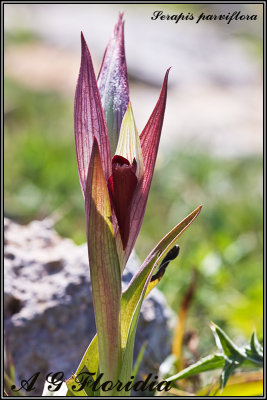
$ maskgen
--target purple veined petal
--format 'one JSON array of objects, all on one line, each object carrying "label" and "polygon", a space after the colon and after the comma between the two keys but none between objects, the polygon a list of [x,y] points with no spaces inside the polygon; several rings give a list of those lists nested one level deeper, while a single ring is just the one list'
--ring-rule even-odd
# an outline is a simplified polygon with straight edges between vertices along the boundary
[{"label": "purple veined petal", "polygon": [[87,238],[89,262],[95,317],[98,336],[98,343],[100,370],[104,373],[106,379],[115,380],[118,373],[121,357],[120,305],[121,297],[121,282],[120,267],[112,224],[112,218],[109,194],[101,160],[99,146],[96,138],[94,138],[87,178],[85,196],[85,210],[87,222]]},{"label": "purple veined petal", "polygon": [[88,168],[91,155],[94,136],[99,144],[100,154],[106,180],[111,175],[111,163],[109,139],[108,133],[100,96],[93,67],[91,56],[82,32],[81,34],[81,50],[82,50],[80,71],[76,88],[74,107],[74,125],[76,152],[79,178],[83,194],[85,193]]},{"label": "purple veined petal", "polygon": [[127,69],[124,44],[124,27],[123,14],[120,13],[112,35],[107,46],[99,73],[97,81],[108,129],[110,140],[111,155],[114,156],[119,136],[121,123],[129,102],[129,89]]},{"label": "purple veined petal", "polygon": [[149,192],[153,175],[157,155],[161,132],[164,117],[167,95],[167,88],[168,76],[170,68],[166,72],[159,98],[155,107],[149,119],[140,136],[140,141],[142,152],[144,167],[144,175],[142,180],[138,183],[132,203],[130,221],[130,232],[127,246],[125,250],[124,261],[126,263],[133,248],[141,227],[144,215]]},{"label": "purple veined petal", "polygon": [[[118,252],[120,260],[121,269],[123,270],[123,263],[124,255],[128,240],[130,231],[130,223],[131,207],[137,185],[143,178],[144,171],[142,154],[139,136],[136,127],[130,101],[128,107],[124,115],[121,126],[119,139],[115,155],[112,160],[112,175],[108,181],[113,208],[114,214],[113,223],[114,221],[114,231],[116,234],[116,240]],[[117,160],[124,160],[124,166],[119,167]],[[122,243],[120,243],[119,236],[121,237]],[[125,160],[129,164],[125,165]],[[118,225],[119,227],[119,235],[118,232]],[[116,168],[113,167],[117,164]]]}]

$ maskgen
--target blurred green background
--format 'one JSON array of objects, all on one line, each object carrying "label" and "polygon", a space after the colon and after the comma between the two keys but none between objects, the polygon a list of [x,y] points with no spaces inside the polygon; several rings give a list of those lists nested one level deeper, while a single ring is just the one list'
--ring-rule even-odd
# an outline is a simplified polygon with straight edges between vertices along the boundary
[{"label": "blurred green background", "polygon": [[[210,149],[204,146],[190,146],[195,141],[193,136],[188,144],[183,146],[178,139],[170,146],[163,146],[159,154],[144,221],[136,246],[137,255],[142,260],[160,239],[177,223],[200,204],[204,206],[199,217],[179,240],[181,251],[179,256],[168,268],[158,287],[165,295],[170,306],[176,313],[190,280],[193,267],[198,270],[197,289],[189,313],[187,327],[196,330],[200,338],[200,354],[207,353],[210,348],[215,348],[209,328],[209,321],[215,321],[233,337],[247,340],[255,327],[260,338],[262,334],[263,275],[262,208],[262,155],[260,150],[219,156]],[[79,244],[85,242],[85,228],[84,207],[77,174],[73,129],[73,90],[67,94],[51,84],[46,87],[33,86],[34,77],[24,81],[15,74],[9,73],[9,63],[5,75],[5,124],[4,161],[5,215],[23,224],[32,220],[53,216],[56,221],[55,228],[62,236],[69,237]],[[12,27],[6,30],[5,48],[19,53],[22,58],[26,47],[48,44],[37,31],[24,26],[16,29]],[[241,45],[245,46],[248,57],[259,66],[261,59],[261,41],[252,31],[233,33]],[[130,86],[134,88],[138,83],[130,70]],[[142,97],[146,96],[149,86],[142,88]],[[261,132],[251,130],[251,135],[259,137]],[[76,80],[79,64],[72,79]],[[217,121],[222,125],[226,121]],[[201,125],[198,130],[201,137]]]}]

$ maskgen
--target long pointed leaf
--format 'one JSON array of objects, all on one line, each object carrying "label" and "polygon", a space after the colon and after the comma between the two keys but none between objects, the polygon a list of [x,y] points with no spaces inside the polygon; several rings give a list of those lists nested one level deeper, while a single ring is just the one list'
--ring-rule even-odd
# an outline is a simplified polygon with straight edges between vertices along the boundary
[{"label": "long pointed leaf", "polygon": [[227,360],[226,359],[225,364],[222,370],[220,378],[220,386],[222,390],[226,385],[229,378],[233,373],[236,369],[236,368],[240,367],[240,366],[242,362],[238,363],[239,362],[230,362]]},{"label": "long pointed leaf", "polygon": [[203,358],[194,364],[190,366],[176,374],[170,377],[165,379],[168,382],[175,381],[179,379],[183,379],[200,373],[203,372],[221,368],[224,366],[225,360],[224,356],[220,354],[214,354],[216,355],[211,355]]},{"label": "long pointed leaf", "polygon": [[162,239],[149,255],[144,262],[137,273],[133,277],[128,286],[122,295],[121,310],[123,318],[121,327],[122,329],[122,341],[123,361],[121,374],[120,376],[122,381],[129,379],[131,371],[134,342],[135,335],[139,314],[143,300],[154,270],[164,257],[170,248],[177,239],[199,214],[201,210],[201,206],[200,206],[190,214]]},{"label": "long pointed leaf", "polygon": [[257,363],[261,365],[263,362],[263,348],[259,341],[258,341],[255,330],[252,334],[250,342],[250,345],[245,348],[245,351],[247,356],[252,362]]},{"label": "long pointed leaf", "polygon": [[114,155],[119,137],[121,123],[129,102],[129,91],[127,70],[124,45],[124,27],[123,14],[119,14],[119,18],[109,42],[104,55],[97,81],[100,93],[110,139],[111,154]]},{"label": "long pointed leaf", "polygon": [[125,253],[125,258],[124,265],[125,265],[132,250],[141,227],[145,211],[149,191],[151,184],[159,144],[165,109],[167,96],[167,87],[169,68],[165,75],[160,95],[157,103],[147,123],[140,136],[140,142],[142,151],[144,167],[144,174],[143,179],[139,184],[136,191],[136,195],[134,196],[130,219],[131,226],[129,239]]},{"label": "long pointed leaf", "polygon": [[[193,221],[197,216],[201,210],[201,205],[187,217],[162,239],[146,259],[136,275],[132,279],[127,288],[123,293],[121,300],[121,309],[122,345],[124,353],[124,358],[120,378],[123,381],[127,381],[131,375],[131,367],[132,355],[134,344],[135,335],[140,309],[148,288],[151,277],[156,266],[164,257],[173,243]],[[77,370],[75,375],[82,371],[84,366],[91,372],[97,369],[98,361],[98,355],[96,352],[97,335],[95,335],[84,356]],[[130,395],[130,392],[122,392],[124,391],[116,393],[120,396]]]},{"label": "long pointed leaf", "polygon": [[226,334],[220,327],[213,323],[211,323],[211,328],[215,338],[216,343],[218,348],[220,348],[229,359],[233,359],[237,361],[245,360],[246,356],[246,355],[244,351],[236,346]]},{"label": "long pointed leaf", "polygon": [[121,288],[120,268],[118,259],[113,231],[109,196],[100,158],[97,141],[95,138],[92,153],[88,174],[85,197],[85,204],[87,220],[88,251],[95,316],[98,335],[98,344],[100,369],[104,374],[107,380],[112,380],[116,379],[120,363],[120,350],[121,346],[120,333],[120,310]]},{"label": "long pointed leaf", "polygon": [[111,170],[111,163],[109,139],[106,123],[94,71],[90,53],[82,33],[81,36],[81,43],[82,51],[80,71],[76,89],[74,107],[74,119],[75,141],[79,177],[82,191],[85,194],[87,174],[93,145],[93,139],[95,136],[99,144],[101,158],[106,179],[110,176]]}]

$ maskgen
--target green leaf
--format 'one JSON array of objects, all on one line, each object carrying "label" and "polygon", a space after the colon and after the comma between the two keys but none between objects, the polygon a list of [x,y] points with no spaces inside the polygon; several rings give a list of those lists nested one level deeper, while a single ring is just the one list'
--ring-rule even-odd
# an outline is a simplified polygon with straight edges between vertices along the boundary
[{"label": "green leaf", "polygon": [[87,179],[85,198],[85,205],[87,220],[87,236],[89,260],[96,326],[98,334],[98,342],[99,368],[104,375],[106,380],[116,381],[121,363],[121,340],[120,317],[121,285],[121,281],[120,268],[113,231],[111,211],[109,196],[98,147],[96,139],[94,141]]},{"label": "green leaf", "polygon": [[200,212],[202,207],[200,206],[189,215],[166,235],[151,252],[135,275],[122,295],[121,305],[122,325],[121,323],[122,333],[121,337],[122,341],[122,345],[123,359],[120,380],[123,381],[128,381],[131,375],[134,342],[138,319],[142,303],[148,286],[155,268],[162,260],[170,248],[177,239],[192,222]]},{"label": "green leaf", "polygon": [[88,374],[88,371],[86,367],[82,367],[84,368],[78,373],[80,374],[74,374],[65,382],[68,389],[68,391],[66,395],[68,397],[91,396],[95,396],[95,392],[92,390],[91,386],[94,382],[93,378]]},{"label": "green leaf", "polygon": [[251,343],[251,348],[253,353],[258,355],[259,357],[263,357],[263,347],[259,342],[256,335],[256,334],[255,330],[252,334],[251,340],[250,345]]},{"label": "green leaf", "polygon": [[211,323],[211,328],[215,338],[216,343],[218,348],[222,350],[226,356],[234,361],[240,362],[243,361],[246,356],[245,352],[241,349],[238,348],[230,339],[220,327],[213,323]]},{"label": "green leaf", "polygon": [[222,371],[220,379],[220,386],[222,390],[225,387],[228,380],[233,373],[235,369],[241,365],[243,360],[241,362],[235,361],[230,361],[226,359],[225,362],[225,364]]},{"label": "green leaf", "polygon": [[248,356],[247,353],[252,346],[253,351],[261,352],[262,348],[259,342],[258,342],[255,334],[252,335],[250,347],[238,348],[230,339],[222,329],[212,322],[211,327],[217,346],[222,352],[222,354],[217,354],[208,356],[171,377],[166,379],[167,381],[171,381],[189,377],[196,374],[210,370],[219,368],[223,368],[221,373],[220,384],[221,389],[225,388],[226,384],[236,368],[240,367],[243,364],[259,364],[259,361]]},{"label": "green leaf", "polygon": [[246,349],[245,347],[245,351],[249,360],[260,365],[264,364],[263,363],[263,348],[259,342],[256,335],[256,334],[255,330],[252,334],[250,342],[250,347],[249,345]]},{"label": "green leaf", "polygon": [[249,345],[242,348],[237,347],[229,338],[221,328],[216,325],[212,323],[211,327],[215,337],[216,343],[219,348],[223,350],[224,354],[227,356],[228,360],[237,363],[241,364],[241,363],[257,365],[263,365],[263,348],[259,342],[254,331],[253,333]]},{"label": "green leaf", "polygon": [[165,379],[168,382],[174,381],[179,379],[183,379],[200,373],[203,372],[221,368],[223,367],[225,363],[225,359],[223,355],[219,354],[215,354],[203,358],[197,362],[188,367],[176,374],[170,377]]},{"label": "green leaf", "polygon": [[95,335],[92,340],[85,353],[80,363],[76,372],[76,374],[79,374],[83,369],[85,367],[92,373],[97,373],[99,361],[98,352],[98,350],[97,335]]},{"label": "green leaf", "polygon": [[[122,345],[124,356],[120,377],[121,382],[127,382],[132,374],[132,359],[135,336],[139,313],[146,290],[156,265],[160,263],[174,242],[199,214],[201,207],[199,207],[194,211],[173,229],[169,234],[164,237],[149,255],[123,294],[121,300],[121,309]],[[85,353],[75,374],[67,382],[68,387],[71,388],[71,384],[75,383],[75,377],[86,368],[86,369],[94,373],[98,365],[97,336],[96,334]],[[130,395],[130,392],[119,392],[116,394],[120,396]],[[87,395],[91,395],[86,388]],[[127,343],[127,352],[126,350]]]},{"label": "green leaf", "polygon": [[222,350],[225,356],[225,364],[224,364],[220,379],[221,385],[221,390],[225,387],[227,382],[229,378],[237,367],[241,366],[244,361],[246,357],[245,352],[237,347],[230,339],[222,329],[215,324],[211,322],[211,328],[215,338],[216,343],[218,348]]},{"label": "green leaf", "polygon": [[[78,379],[77,377],[80,373],[84,372],[97,373],[99,361],[98,352],[97,335],[95,335],[87,349],[75,373],[71,378],[66,381],[66,383],[70,393],[68,394],[71,396],[75,395],[78,396],[80,392],[72,392],[72,388],[73,386],[77,386],[77,384],[76,380]],[[87,396],[94,396],[94,393],[91,387],[86,386],[83,391],[85,391]],[[91,380],[93,383],[93,376]]]}]

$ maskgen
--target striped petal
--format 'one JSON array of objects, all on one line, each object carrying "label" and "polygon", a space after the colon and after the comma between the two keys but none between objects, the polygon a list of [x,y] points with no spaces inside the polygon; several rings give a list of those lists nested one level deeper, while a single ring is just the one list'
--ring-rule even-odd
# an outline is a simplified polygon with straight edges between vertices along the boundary
[{"label": "striped petal", "polygon": [[81,44],[82,50],[81,63],[79,75],[76,89],[74,107],[74,120],[75,142],[79,177],[83,195],[85,192],[88,168],[91,155],[94,136],[99,144],[100,156],[103,164],[103,168],[106,179],[110,176],[111,170],[111,163],[109,139],[104,113],[102,108],[100,96],[92,63],[91,56],[82,33],[81,36]]},{"label": "striped petal", "polygon": [[124,257],[124,265],[125,265],[133,248],[141,227],[145,211],[149,191],[153,175],[157,155],[161,132],[164,117],[167,95],[167,87],[169,68],[165,75],[160,95],[157,103],[147,123],[140,136],[140,141],[144,166],[144,172],[143,179],[138,184],[132,203],[130,219],[130,233]]},{"label": "striped petal", "polygon": [[130,101],[128,107],[123,119],[121,127],[119,140],[116,151],[116,155],[120,155],[128,159],[132,163],[136,160],[136,175],[139,181],[143,177],[144,169],[142,153],[139,136],[136,127],[131,105]]},{"label": "striped petal", "polygon": [[111,155],[114,155],[119,137],[121,123],[129,102],[129,90],[127,70],[124,45],[124,27],[123,14],[120,14],[117,24],[115,25],[113,33],[110,39],[104,55],[98,78],[98,85],[101,97],[102,104],[107,124],[110,140]]}]

